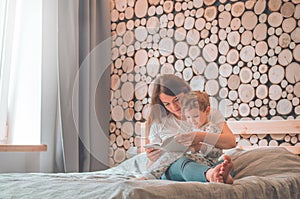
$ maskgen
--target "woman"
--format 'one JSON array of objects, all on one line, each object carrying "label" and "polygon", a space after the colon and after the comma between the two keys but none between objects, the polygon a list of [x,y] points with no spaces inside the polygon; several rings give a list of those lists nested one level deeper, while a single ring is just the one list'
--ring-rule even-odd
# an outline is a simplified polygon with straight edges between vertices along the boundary
[{"label": "woman", "polygon": [[[167,138],[176,135],[176,141],[190,147],[195,151],[199,151],[201,147],[201,141],[221,149],[227,149],[235,147],[235,138],[225,122],[224,123],[221,134],[210,133],[206,132],[187,132],[190,126],[182,117],[180,99],[191,90],[188,84],[180,78],[174,75],[163,75],[156,79],[154,83],[153,91],[151,99],[151,110],[148,122],[149,130],[149,137],[150,143],[154,143],[161,142]],[[217,165],[211,168],[204,165],[200,165],[193,161],[186,158],[181,158],[173,163],[165,172],[161,178],[162,179],[181,181],[223,182],[227,183],[231,168],[232,168],[233,164],[228,156],[224,156],[224,162]],[[146,151],[149,162],[151,164],[158,160],[162,153],[160,149],[148,148]],[[193,169],[196,173],[199,171],[199,176],[195,173],[185,172],[185,168]]]}]

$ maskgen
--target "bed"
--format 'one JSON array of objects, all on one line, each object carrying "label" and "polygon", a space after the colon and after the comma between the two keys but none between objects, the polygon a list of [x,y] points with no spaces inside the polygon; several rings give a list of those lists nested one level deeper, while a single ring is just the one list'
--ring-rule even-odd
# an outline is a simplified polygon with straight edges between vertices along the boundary
[{"label": "bed", "polygon": [[290,152],[286,149],[282,147],[267,147],[263,148],[256,148],[248,150],[240,149],[233,149],[225,152],[233,158],[234,164],[235,180],[233,185],[217,183],[181,182],[158,180],[140,180],[136,179],[145,171],[146,155],[143,153],[135,156],[125,161],[117,166],[104,171],[81,173],[60,173],[56,174],[36,173],[23,173],[0,174],[0,198],[88,198],[207,198],[276,198],[293,199],[300,198],[300,157]]},{"label": "bed", "polygon": [[[285,144],[277,146],[240,146],[224,152],[231,157],[234,163],[234,181],[233,185],[217,183],[181,182],[162,180],[137,180],[146,172],[146,165],[147,159],[145,153],[138,154],[117,166],[103,171],[80,173],[59,173],[55,174],[37,173],[14,173],[0,174],[0,198],[63,198],[128,198],[132,199],[139,198],[201,198],[205,199],[210,198],[238,199],[245,198],[270,198],[295,199],[300,198],[300,145],[288,146]],[[293,121],[262,121],[253,123],[249,122],[227,122],[235,135],[247,135],[268,133],[283,134],[289,133],[295,136],[299,136],[300,128],[299,120]]]}]

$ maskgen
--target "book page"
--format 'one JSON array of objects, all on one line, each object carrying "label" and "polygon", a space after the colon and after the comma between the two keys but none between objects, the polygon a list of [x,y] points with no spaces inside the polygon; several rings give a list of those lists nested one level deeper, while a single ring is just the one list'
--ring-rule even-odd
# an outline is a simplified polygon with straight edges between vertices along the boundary
[{"label": "book page", "polygon": [[161,148],[162,146],[163,150],[170,152],[186,152],[188,149],[189,148],[179,143],[174,140],[174,136],[168,138],[162,143]]},{"label": "book page", "polygon": [[151,143],[153,144],[148,144],[144,145],[144,148],[148,149],[147,148],[161,149],[162,149],[160,144],[158,143]]},{"label": "book page", "polygon": [[174,140],[174,136],[173,136],[164,140],[163,143],[153,143],[147,144],[143,147],[146,148],[151,148],[163,150],[169,152],[181,152],[183,153],[187,151],[188,149],[189,148],[179,143]]}]

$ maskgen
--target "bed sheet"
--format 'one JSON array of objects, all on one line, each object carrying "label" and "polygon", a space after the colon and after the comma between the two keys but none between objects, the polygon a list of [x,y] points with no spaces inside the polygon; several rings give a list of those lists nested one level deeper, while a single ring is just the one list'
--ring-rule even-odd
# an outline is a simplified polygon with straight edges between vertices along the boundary
[{"label": "bed sheet", "polygon": [[136,180],[140,176],[146,171],[145,166],[147,160],[145,154],[140,154],[132,158],[113,168],[104,171],[80,173],[59,173],[55,174],[37,173],[14,173],[0,174],[0,198],[81,198],[150,198],[222,198],[226,199],[231,198],[274,198],[293,199],[300,198],[300,157],[289,152],[285,149],[280,147],[274,148],[269,148],[255,149],[247,151],[235,149],[226,153],[232,157],[234,164],[235,180],[233,185],[217,183],[178,182],[163,180]]}]

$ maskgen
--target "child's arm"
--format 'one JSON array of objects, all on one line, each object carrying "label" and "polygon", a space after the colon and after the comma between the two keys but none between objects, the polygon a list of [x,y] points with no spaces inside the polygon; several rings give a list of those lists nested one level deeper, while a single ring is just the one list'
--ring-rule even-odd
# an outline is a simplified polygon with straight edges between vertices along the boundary
[{"label": "child's arm", "polygon": [[225,122],[224,123],[223,128],[221,134],[205,132],[191,132],[177,135],[175,138],[176,141],[185,145],[186,146],[196,145],[200,145],[202,141],[203,142],[209,144],[221,149],[228,149],[232,148],[236,146],[235,136],[232,133],[232,132]]}]

